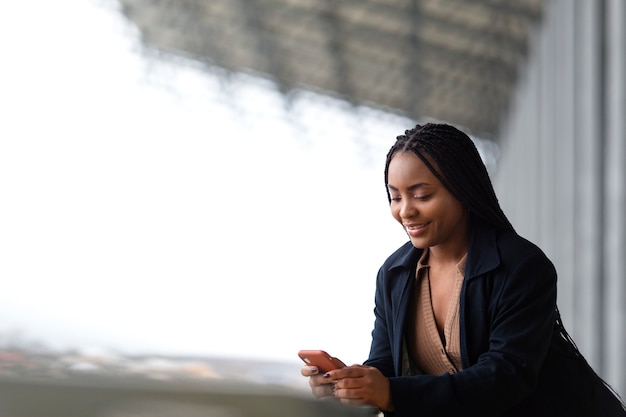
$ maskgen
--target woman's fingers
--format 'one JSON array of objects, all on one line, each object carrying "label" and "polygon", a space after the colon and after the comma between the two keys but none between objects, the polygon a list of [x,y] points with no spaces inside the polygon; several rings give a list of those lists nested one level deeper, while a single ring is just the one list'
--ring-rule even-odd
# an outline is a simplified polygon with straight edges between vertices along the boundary
[{"label": "woman's fingers", "polygon": [[329,383],[325,384],[316,384],[311,377],[310,384],[311,390],[314,396],[318,398],[324,398],[326,397],[333,398],[335,397],[333,385]]},{"label": "woman's fingers", "polygon": [[319,373],[319,369],[315,366],[310,366],[306,365],[301,368],[301,375],[306,376],[311,376],[316,375]]},{"label": "woman's fingers", "polygon": [[357,405],[368,404],[386,410],[393,410],[391,399],[388,379],[376,368],[361,366],[354,366],[349,369],[343,369],[333,374],[334,390],[335,397],[339,398],[343,403]]},{"label": "woman's fingers", "polygon": [[325,375],[320,375],[318,367],[312,366],[305,366],[301,368],[301,374],[306,377],[309,377],[309,384],[313,395],[318,398],[334,398],[333,382],[328,378],[323,376]]}]

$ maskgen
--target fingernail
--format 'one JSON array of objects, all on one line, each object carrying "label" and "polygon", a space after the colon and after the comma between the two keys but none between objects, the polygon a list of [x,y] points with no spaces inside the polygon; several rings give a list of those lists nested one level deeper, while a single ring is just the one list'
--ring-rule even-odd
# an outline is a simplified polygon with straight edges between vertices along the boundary
[{"label": "fingernail", "polygon": [[323,376],[323,378],[327,379],[330,378],[330,374],[329,373],[325,373]]},{"label": "fingernail", "polygon": [[311,367],[310,370],[313,374],[318,374],[319,371],[317,367]]}]

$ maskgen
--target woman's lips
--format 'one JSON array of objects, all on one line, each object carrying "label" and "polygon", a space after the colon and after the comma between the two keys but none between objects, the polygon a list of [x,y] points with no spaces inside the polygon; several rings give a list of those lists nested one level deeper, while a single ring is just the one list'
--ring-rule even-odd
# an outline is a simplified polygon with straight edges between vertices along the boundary
[{"label": "woman's lips", "polygon": [[415,224],[405,225],[405,229],[409,236],[414,237],[418,237],[423,233],[425,228],[427,227],[429,223],[425,223],[423,224]]}]

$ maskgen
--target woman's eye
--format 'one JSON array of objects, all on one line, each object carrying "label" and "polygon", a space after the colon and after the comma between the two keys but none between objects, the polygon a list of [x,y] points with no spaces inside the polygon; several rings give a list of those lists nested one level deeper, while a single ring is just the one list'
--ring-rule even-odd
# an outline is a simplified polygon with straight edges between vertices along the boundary
[{"label": "woman's eye", "polygon": [[418,200],[423,201],[428,200],[426,199],[430,198],[430,195],[414,195],[413,197]]},{"label": "woman's eye", "polygon": [[399,197],[391,197],[391,201],[393,202],[397,202],[400,201],[401,198]]}]

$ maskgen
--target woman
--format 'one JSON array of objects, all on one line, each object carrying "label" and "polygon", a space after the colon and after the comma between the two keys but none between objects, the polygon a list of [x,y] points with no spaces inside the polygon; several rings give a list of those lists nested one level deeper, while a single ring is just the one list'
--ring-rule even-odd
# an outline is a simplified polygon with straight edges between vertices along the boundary
[{"label": "woman", "polygon": [[335,397],[347,404],[370,405],[396,417],[409,416],[626,416],[625,407],[617,395],[590,368],[563,327],[556,304],[556,272],[552,263],[538,247],[517,235],[500,207],[486,169],[472,140],[460,130],[445,124],[426,124],[407,131],[399,137],[388,153],[385,170],[385,184],[392,214],[411,239],[384,262],[378,273],[375,301],[375,322],[369,359],[362,365],[355,365],[320,374],[314,366],[303,366],[302,375],[309,376],[312,393],[318,397]]}]

